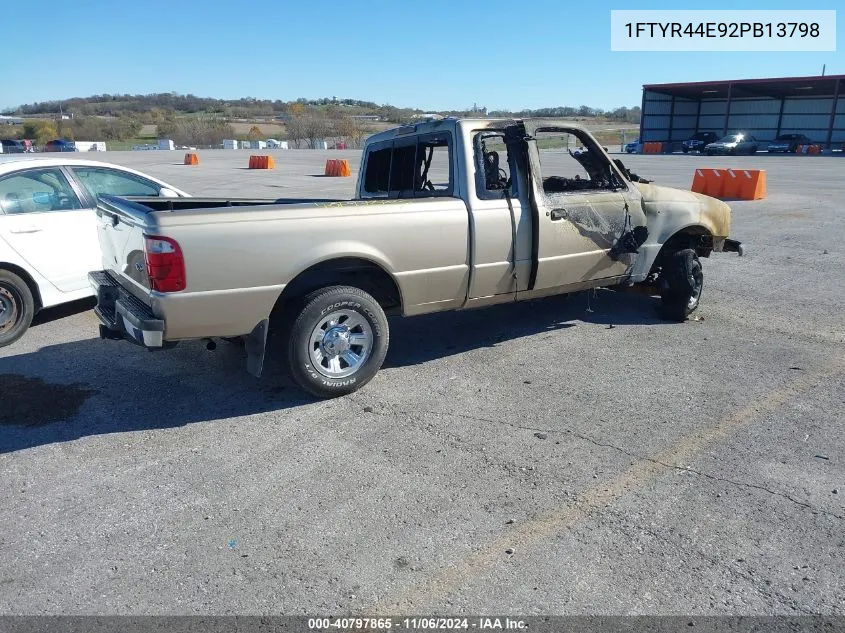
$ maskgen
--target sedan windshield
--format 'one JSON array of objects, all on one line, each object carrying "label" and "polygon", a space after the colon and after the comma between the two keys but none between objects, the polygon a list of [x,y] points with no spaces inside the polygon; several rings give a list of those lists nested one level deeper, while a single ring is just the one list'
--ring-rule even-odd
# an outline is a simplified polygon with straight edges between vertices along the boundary
[{"label": "sedan windshield", "polygon": [[726,143],[736,143],[742,141],[744,135],[739,135],[733,134],[735,135],[729,135],[721,138],[719,142]]}]

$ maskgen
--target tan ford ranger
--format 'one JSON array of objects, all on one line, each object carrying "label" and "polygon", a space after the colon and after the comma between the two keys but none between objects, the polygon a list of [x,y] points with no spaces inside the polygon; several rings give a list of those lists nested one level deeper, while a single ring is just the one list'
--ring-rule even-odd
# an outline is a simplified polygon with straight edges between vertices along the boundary
[{"label": "tan ford ranger", "polygon": [[366,384],[381,367],[388,347],[388,314],[407,315],[479,307],[601,287],[640,286],[660,297],[664,317],[682,321],[698,306],[704,281],[699,258],[721,251],[743,252],[739,242],[729,239],[731,211],[725,203],[699,194],[650,184],[610,158],[587,132],[568,123],[549,120],[449,119],[396,128],[368,138],[363,152],[356,198],[343,201],[230,201],[195,198],[176,200],[101,198],[98,211],[104,270],[88,275],[97,293],[101,338],[126,339],[151,349],[167,348],[188,339],[235,338],[245,341],[248,371],[260,376],[271,315],[287,337],[286,352],[291,374],[302,387],[320,398],[347,394]]}]

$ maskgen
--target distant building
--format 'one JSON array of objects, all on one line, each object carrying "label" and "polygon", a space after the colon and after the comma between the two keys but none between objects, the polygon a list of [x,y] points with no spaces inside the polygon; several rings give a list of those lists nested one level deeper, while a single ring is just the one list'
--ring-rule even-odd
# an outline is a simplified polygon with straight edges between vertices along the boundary
[{"label": "distant building", "polygon": [[699,132],[714,132],[718,137],[737,132],[747,133],[764,142],[772,140],[782,134],[804,134],[813,142],[830,148],[845,143],[845,75],[818,76],[643,85],[640,141],[680,142]]}]

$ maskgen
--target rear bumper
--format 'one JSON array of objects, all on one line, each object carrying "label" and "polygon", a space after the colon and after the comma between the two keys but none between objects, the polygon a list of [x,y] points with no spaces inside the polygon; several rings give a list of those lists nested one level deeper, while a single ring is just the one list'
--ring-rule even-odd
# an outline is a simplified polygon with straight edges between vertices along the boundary
[{"label": "rear bumper", "polygon": [[100,337],[106,339],[125,339],[142,346],[153,349],[162,349],[165,345],[164,338],[165,322],[154,315],[151,308],[122,288],[108,271],[96,271],[88,274],[89,282],[97,298],[95,313],[100,321]]}]

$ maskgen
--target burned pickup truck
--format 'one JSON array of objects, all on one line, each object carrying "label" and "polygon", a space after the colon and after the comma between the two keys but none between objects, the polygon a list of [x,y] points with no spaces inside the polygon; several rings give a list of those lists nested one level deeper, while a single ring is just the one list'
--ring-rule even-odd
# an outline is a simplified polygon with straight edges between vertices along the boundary
[{"label": "burned pickup truck", "polygon": [[448,119],[395,128],[367,139],[354,200],[232,205],[220,200],[131,200],[102,196],[98,210],[104,270],[88,275],[97,293],[101,338],[129,340],[151,349],[163,349],[189,339],[232,338],[245,341],[248,371],[261,375],[270,321],[286,335],[286,359],[293,377],[304,389],[321,398],[347,394],[366,384],[381,367],[388,347],[388,314],[407,315],[480,307],[600,287],[641,286],[661,298],[660,308],[667,319],[684,320],[699,304],[704,283],[700,258],[721,251],[743,252],[740,243],[729,239],[731,212],[725,203],[696,193],[649,184],[610,158],[589,133],[568,123],[545,120]]}]

